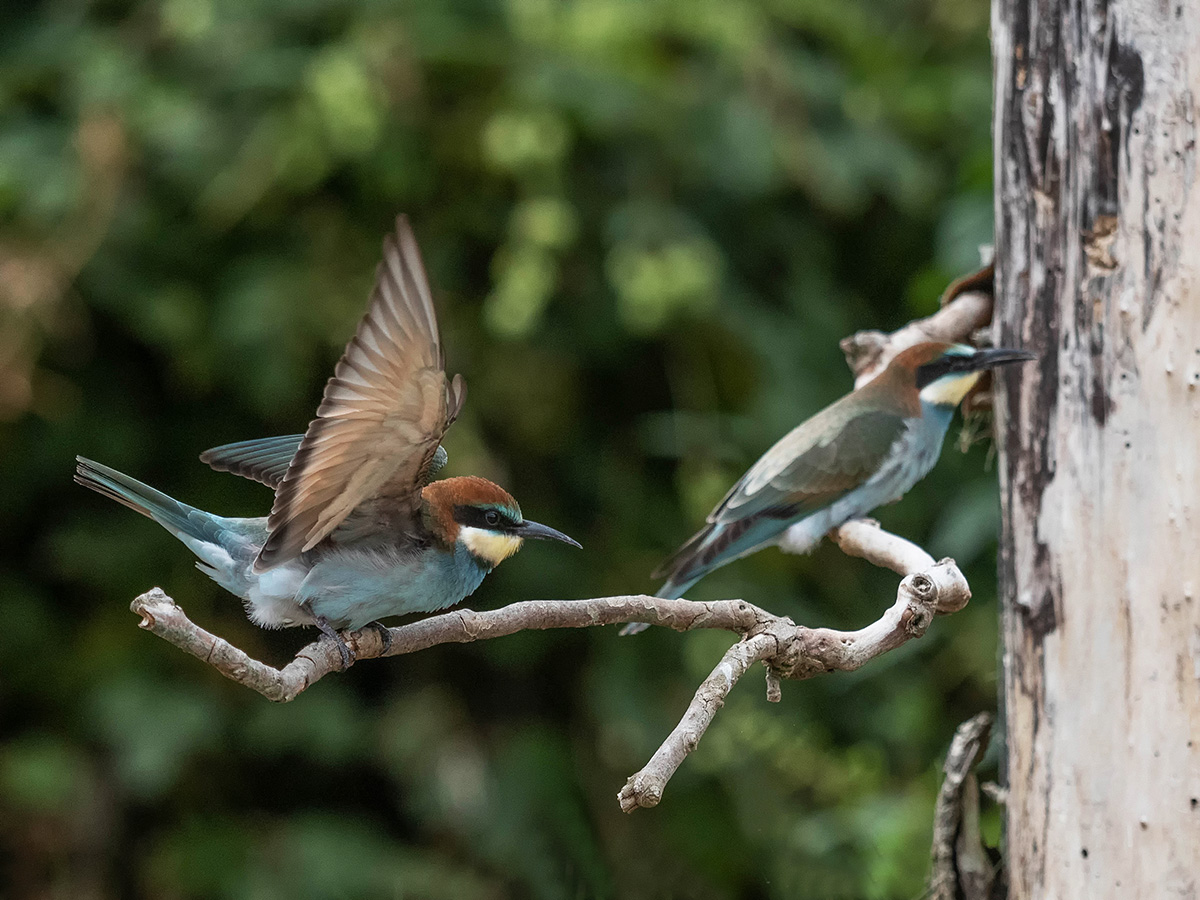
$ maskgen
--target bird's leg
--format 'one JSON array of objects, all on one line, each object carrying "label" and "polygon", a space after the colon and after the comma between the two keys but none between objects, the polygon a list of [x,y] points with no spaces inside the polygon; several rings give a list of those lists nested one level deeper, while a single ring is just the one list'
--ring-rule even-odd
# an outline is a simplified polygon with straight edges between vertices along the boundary
[{"label": "bird's leg", "polygon": [[380,655],[386,655],[390,649],[392,644],[392,636],[389,628],[378,621],[372,621],[366,626],[375,629],[380,637],[382,645],[382,651]]},{"label": "bird's leg", "polygon": [[341,659],[343,671],[348,669],[354,661],[354,657],[349,647],[341,636],[329,623],[326,617],[318,615],[315,619],[316,626],[323,636],[333,641],[338,650]]}]

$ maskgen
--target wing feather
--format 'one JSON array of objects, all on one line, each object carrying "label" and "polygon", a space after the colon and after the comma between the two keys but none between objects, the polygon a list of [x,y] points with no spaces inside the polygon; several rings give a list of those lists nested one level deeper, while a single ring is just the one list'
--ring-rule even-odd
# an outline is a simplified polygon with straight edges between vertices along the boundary
[{"label": "wing feather", "polygon": [[383,508],[390,517],[411,518],[419,504],[420,490],[432,468],[441,437],[460,411],[465,392],[460,376],[448,381],[430,289],[416,242],[406,217],[398,217],[395,233],[386,236],[369,307],[327,385],[321,402],[278,488],[268,523],[269,537],[254,565],[259,572],[314,548],[361,505],[369,504],[376,515]]},{"label": "wing feather", "polygon": [[902,410],[887,408],[844,410],[834,404],[796,428],[773,446],[734,486],[707,520],[712,523],[729,523],[763,514],[791,518],[808,513],[828,504],[868,480],[877,470],[895,442],[904,433],[906,421]]},{"label": "wing feather", "polygon": [[297,434],[244,441],[219,446],[204,451],[199,458],[217,471],[225,471],[263,483],[272,488],[278,487],[304,436]]}]

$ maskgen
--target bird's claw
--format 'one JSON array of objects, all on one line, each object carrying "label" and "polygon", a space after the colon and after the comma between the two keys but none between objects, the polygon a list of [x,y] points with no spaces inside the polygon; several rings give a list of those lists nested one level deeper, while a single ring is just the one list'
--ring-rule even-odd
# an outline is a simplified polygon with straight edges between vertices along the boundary
[{"label": "bird's claw", "polygon": [[367,624],[378,633],[381,641],[382,647],[381,655],[386,655],[392,646],[392,637],[390,629],[378,621],[373,621]]},{"label": "bird's claw", "polygon": [[315,623],[322,635],[333,642],[339,653],[343,671],[348,669],[355,660],[354,654],[340,634],[332,627],[324,616],[318,616]]},{"label": "bird's claw", "polygon": [[345,641],[338,636],[333,638],[340,657],[341,665],[343,671],[349,669],[355,660],[355,656]]}]

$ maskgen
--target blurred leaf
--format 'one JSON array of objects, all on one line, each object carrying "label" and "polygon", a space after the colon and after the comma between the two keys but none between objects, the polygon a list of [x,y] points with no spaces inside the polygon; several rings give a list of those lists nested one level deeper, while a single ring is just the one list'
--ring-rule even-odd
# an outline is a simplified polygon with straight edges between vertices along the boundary
[{"label": "blurred leaf", "polygon": [[81,793],[83,762],[77,749],[61,739],[45,735],[29,735],[0,749],[0,795],[12,808],[29,813],[64,811]]},{"label": "blurred leaf", "polygon": [[[570,532],[586,550],[537,543],[497,569],[468,601],[483,609],[533,597],[580,597],[654,590],[649,571],[691,533],[739,474],[783,434],[851,386],[837,340],[859,328],[890,328],[932,310],[945,283],[974,265],[991,223],[990,65],[986,5],[896,0],[574,0],[292,0],[8,4],[0,80],[0,548],[0,788],[9,819],[0,831],[6,898],[133,895],[170,898],[911,897],[922,889],[936,765],[957,723],[995,702],[994,480],[984,447],[952,452],[902,502],[878,511],[887,525],[964,565],[975,599],[916,643],[856,672],[787,685],[779,707],[763,700],[760,670],[739,685],[653,815],[622,816],[613,796],[657,747],[732,637],[653,630],[627,641],[610,628],[519,636],[358,665],[286,705],[273,706],[135,626],[129,599],[161,583],[198,622],[272,665],[284,665],[312,634],[258,630],[165,530],[71,483],[74,454],[93,456],[205,510],[266,514],[266,489],[200,466],[195,455],[218,442],[302,431],[366,302],[383,232],[405,211],[419,234],[449,364],[470,386],[464,413],[446,437],[453,474],[490,476],[515,494],[527,516]],[[895,598],[895,578],[824,546],[799,559],[769,550],[726,566],[695,586],[696,597],[739,597],[814,625],[861,628]]]},{"label": "blurred leaf", "polygon": [[982,481],[970,485],[956,498],[956,502],[947,506],[936,522],[927,544],[933,554],[952,557],[961,565],[968,565],[977,561],[985,550],[995,547],[1000,526],[1000,511],[996,485]]},{"label": "blurred leaf", "polygon": [[290,705],[257,705],[248,717],[245,726],[245,739],[248,746],[264,756],[291,754],[309,757],[329,766],[352,762],[363,754],[368,738],[368,723],[355,697],[339,684],[329,684],[304,696],[303,702]]},{"label": "blurred leaf", "polygon": [[90,706],[95,730],[112,750],[118,775],[131,792],[139,796],[152,797],[170,789],[196,751],[213,748],[219,744],[223,727],[220,710],[212,697],[197,689],[162,682],[137,681],[124,676],[102,682],[93,689]]}]

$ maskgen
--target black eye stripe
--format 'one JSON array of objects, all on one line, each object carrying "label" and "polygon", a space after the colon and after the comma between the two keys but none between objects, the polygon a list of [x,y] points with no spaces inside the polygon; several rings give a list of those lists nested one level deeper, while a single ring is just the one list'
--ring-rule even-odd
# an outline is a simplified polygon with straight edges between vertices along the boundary
[{"label": "black eye stripe", "polygon": [[453,512],[454,520],[459,524],[465,526],[491,530],[508,530],[516,527],[519,523],[513,520],[510,516],[499,510],[491,508],[483,508],[464,504],[455,506]]},{"label": "black eye stripe", "polygon": [[917,385],[919,391],[942,376],[956,372],[969,372],[974,371],[973,357],[955,354],[944,356],[918,367],[917,374]]}]

